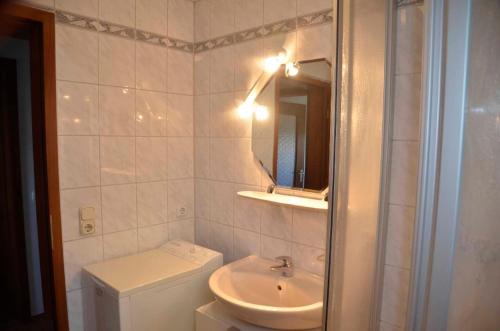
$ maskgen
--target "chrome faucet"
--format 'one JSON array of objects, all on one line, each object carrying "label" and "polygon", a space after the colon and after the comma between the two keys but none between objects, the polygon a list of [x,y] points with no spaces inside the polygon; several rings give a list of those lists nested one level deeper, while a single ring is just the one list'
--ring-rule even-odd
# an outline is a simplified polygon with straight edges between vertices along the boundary
[{"label": "chrome faucet", "polygon": [[277,271],[281,272],[281,275],[285,277],[292,277],[294,274],[294,267],[292,262],[292,258],[289,256],[280,256],[275,258],[277,260],[283,262],[279,265],[272,266],[269,268],[273,271]]}]

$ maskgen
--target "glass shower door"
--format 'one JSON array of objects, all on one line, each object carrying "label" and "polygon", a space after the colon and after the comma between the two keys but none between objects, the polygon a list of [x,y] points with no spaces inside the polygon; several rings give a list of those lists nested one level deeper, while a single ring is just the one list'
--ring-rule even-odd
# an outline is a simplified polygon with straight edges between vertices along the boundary
[{"label": "glass shower door", "polygon": [[500,32],[500,2],[496,0],[470,1],[470,17],[466,101],[464,124],[463,151],[459,214],[456,237],[448,322],[448,330],[500,330]]}]

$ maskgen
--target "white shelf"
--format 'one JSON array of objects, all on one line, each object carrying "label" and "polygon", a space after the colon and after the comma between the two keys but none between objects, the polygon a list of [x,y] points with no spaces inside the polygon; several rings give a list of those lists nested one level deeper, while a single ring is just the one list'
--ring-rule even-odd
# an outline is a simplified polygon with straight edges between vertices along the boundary
[{"label": "white shelf", "polygon": [[328,202],[322,200],[302,197],[296,196],[292,196],[280,194],[255,191],[241,191],[236,194],[242,197],[263,201],[266,201],[271,203],[301,208],[319,210],[324,211],[328,211]]}]

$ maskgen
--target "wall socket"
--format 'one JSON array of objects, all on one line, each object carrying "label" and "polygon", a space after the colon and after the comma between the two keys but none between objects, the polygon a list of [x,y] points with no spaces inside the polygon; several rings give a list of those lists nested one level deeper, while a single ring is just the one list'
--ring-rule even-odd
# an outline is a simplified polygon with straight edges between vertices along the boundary
[{"label": "wall socket", "polygon": [[176,213],[176,217],[178,218],[182,218],[186,216],[187,214],[187,208],[185,207],[179,207],[178,209],[177,207]]},{"label": "wall socket", "polygon": [[93,220],[83,220],[85,221],[80,221],[80,234],[83,235],[89,235],[95,233],[95,221]]}]

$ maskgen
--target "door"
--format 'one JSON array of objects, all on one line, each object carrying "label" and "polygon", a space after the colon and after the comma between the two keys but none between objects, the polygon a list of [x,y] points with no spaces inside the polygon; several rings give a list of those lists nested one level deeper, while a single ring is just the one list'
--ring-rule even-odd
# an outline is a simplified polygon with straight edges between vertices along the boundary
[{"label": "door", "polygon": [[473,1],[469,0],[431,2],[428,7],[426,69],[424,124],[422,176],[417,217],[417,230],[414,281],[408,330],[500,330],[500,324],[500,148],[500,3],[496,0]]},{"label": "door", "polygon": [[67,320],[60,223],[55,104],[54,25],[53,14],[17,5],[0,5],[0,139],[0,201],[1,205],[0,264],[0,290],[2,294],[0,318],[0,330],[67,330]]}]

